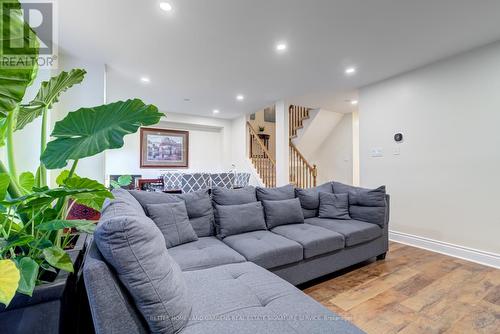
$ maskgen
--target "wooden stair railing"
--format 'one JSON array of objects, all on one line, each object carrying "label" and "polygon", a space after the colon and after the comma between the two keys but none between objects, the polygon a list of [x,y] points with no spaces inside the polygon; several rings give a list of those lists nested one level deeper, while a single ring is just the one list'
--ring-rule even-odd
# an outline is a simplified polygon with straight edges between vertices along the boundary
[{"label": "wooden stair railing", "polygon": [[317,165],[311,165],[305,158],[292,141],[293,138],[297,137],[297,131],[304,126],[303,125],[304,120],[309,118],[310,109],[305,107],[291,105],[289,108],[289,181],[296,186],[302,188],[308,188],[315,187],[317,183]]},{"label": "wooden stair railing", "polygon": [[247,127],[249,135],[249,156],[261,179],[266,187],[276,187],[276,164],[270,153],[263,142],[259,137],[258,134],[249,122],[247,122]]}]

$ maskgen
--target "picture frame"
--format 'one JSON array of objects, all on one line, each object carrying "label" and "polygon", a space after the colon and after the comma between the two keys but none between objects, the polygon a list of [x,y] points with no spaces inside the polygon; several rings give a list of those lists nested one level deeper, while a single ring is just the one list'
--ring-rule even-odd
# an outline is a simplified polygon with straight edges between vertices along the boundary
[{"label": "picture frame", "polygon": [[188,168],[189,164],[189,131],[176,130],[156,128],[141,128],[140,133],[140,168]]}]

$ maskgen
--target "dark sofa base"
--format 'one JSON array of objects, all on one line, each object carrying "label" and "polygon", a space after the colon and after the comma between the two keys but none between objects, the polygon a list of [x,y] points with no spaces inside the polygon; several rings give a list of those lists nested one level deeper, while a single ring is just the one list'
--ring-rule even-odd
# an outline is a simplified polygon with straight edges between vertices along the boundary
[{"label": "dark sofa base", "polygon": [[294,285],[298,285],[356,264],[381,255],[386,253],[388,249],[388,240],[386,236],[382,236],[372,241],[340,250],[335,252],[309,259],[303,260],[297,263],[270,269],[269,270],[280,277]]}]

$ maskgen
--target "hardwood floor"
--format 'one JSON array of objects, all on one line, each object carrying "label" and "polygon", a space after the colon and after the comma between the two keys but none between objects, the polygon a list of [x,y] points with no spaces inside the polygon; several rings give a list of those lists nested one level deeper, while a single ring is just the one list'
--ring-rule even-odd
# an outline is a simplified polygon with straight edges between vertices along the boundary
[{"label": "hardwood floor", "polygon": [[404,334],[415,333],[421,334],[434,333],[500,333],[500,270],[428,251],[392,242],[386,259],[350,269],[304,287],[304,292],[330,309],[346,318],[368,333],[400,333]]}]

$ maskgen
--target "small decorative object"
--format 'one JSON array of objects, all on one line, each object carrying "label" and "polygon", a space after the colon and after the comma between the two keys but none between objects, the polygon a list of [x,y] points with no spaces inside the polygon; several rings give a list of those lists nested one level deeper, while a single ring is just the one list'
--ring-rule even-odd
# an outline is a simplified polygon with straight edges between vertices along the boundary
[{"label": "small decorative object", "polygon": [[259,132],[264,132],[265,131],[265,127],[263,126],[259,126]]},{"label": "small decorative object", "polygon": [[138,182],[138,189],[143,191],[154,192],[162,192],[164,189],[164,183],[162,178],[158,178],[160,179],[139,179]]},{"label": "small decorative object", "polygon": [[141,178],[141,175],[110,175],[110,190],[120,188],[124,189],[131,190],[135,189],[137,180]]},{"label": "small decorative object", "polygon": [[254,113],[253,112],[250,116],[250,120],[255,120],[256,118],[256,114]]},{"label": "small decorative object", "polygon": [[403,134],[401,133],[396,133],[394,136],[394,140],[398,143],[402,142],[403,140]]},{"label": "small decorative object", "polygon": [[264,121],[266,122],[275,123],[276,121],[276,114],[275,109],[274,107],[270,107],[265,109],[264,110]]},{"label": "small decorative object", "polygon": [[141,128],[141,157],[140,168],[160,168],[181,167],[186,168],[188,167],[189,145],[189,132],[185,131],[149,128]]}]

